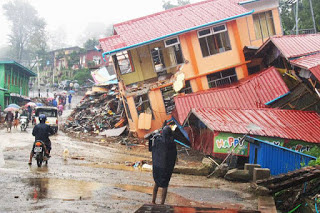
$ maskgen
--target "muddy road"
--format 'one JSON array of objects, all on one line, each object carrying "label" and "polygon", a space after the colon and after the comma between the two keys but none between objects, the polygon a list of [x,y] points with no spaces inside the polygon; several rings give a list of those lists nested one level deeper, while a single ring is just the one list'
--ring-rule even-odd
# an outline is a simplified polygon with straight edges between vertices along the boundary
[{"label": "muddy road", "polygon": [[[51,137],[52,145],[51,158],[48,165],[38,168],[34,160],[32,166],[27,165],[28,159],[34,139],[31,134],[33,128],[29,127],[26,132],[21,132],[19,128],[8,132],[4,129],[0,130],[0,189],[0,212],[133,212],[146,203],[151,203],[153,181],[151,172],[144,171],[123,165],[125,161],[135,162],[144,159],[138,155],[129,155],[117,149],[96,144],[83,142],[69,137],[60,131],[57,135]],[[257,209],[256,198],[245,192],[246,184],[235,184],[218,179],[178,174],[173,174],[168,191],[167,204],[191,206],[220,207],[247,209]],[[69,157],[65,160],[63,154],[64,149],[69,149]]]}]

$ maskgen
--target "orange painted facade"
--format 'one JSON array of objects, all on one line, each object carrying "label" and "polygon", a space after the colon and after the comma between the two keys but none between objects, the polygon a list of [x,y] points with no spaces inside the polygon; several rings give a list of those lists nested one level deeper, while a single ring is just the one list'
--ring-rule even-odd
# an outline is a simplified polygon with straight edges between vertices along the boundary
[{"label": "orange painted facade", "polygon": [[[198,31],[192,31],[178,36],[184,60],[184,64],[181,72],[185,73],[185,79],[190,80],[190,84],[193,92],[209,89],[209,85],[207,75],[223,71],[227,69],[234,68],[236,73],[237,81],[248,76],[247,64],[250,62],[245,60],[243,49],[246,46],[250,46],[259,47],[268,38],[258,39],[255,32],[253,15],[249,15],[225,23],[230,43],[231,49],[223,52],[204,57],[203,56],[198,35]],[[131,73],[118,76],[121,84],[120,88],[124,87],[121,94],[126,97],[128,108],[132,117],[128,119],[131,132],[135,132],[139,138],[152,131],[161,128],[164,121],[171,118],[171,114],[167,114],[161,90],[164,86],[160,86],[156,88],[150,88],[147,93],[153,114],[153,118],[151,122],[151,130],[139,129],[138,124],[139,117],[134,99],[136,95],[126,93],[126,87],[135,83],[142,86],[146,84],[146,80],[157,78],[153,65],[150,53],[150,49],[163,44],[163,40],[155,44],[151,44],[135,48],[130,50],[132,57],[131,62],[135,69],[135,71]],[[278,8],[270,8],[267,10],[261,10],[254,13],[258,13],[266,11],[271,11],[276,35],[282,35],[282,32]],[[175,74],[176,67],[168,69],[168,73]],[[173,82],[164,84],[167,86]]]}]

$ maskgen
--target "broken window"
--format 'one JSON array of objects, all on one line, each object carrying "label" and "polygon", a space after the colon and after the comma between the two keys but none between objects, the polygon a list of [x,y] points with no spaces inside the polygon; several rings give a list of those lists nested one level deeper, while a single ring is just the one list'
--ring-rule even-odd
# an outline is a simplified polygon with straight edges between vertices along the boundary
[{"label": "broken window", "polygon": [[171,114],[171,113],[175,106],[173,97],[175,93],[172,86],[168,86],[168,87],[161,88],[160,90],[161,90],[164,103],[166,112],[166,114]]},{"label": "broken window", "polygon": [[192,88],[190,82],[190,80],[186,80],[185,83],[185,88],[183,90],[184,93],[187,94],[192,93]]},{"label": "broken window", "polygon": [[134,99],[135,105],[138,115],[138,116],[142,113],[152,114],[152,119],[154,119],[154,117],[152,109],[148,96],[148,94],[145,94],[137,96]]},{"label": "broken window", "polygon": [[231,50],[231,46],[228,34],[227,28],[225,24],[221,25],[215,26],[214,27],[198,31],[198,36],[201,49],[203,57],[204,57]]},{"label": "broken window", "polygon": [[237,81],[238,80],[237,77],[236,73],[235,68],[231,68],[223,71],[214,73],[207,75],[208,82],[209,88],[212,88],[222,86],[228,84],[230,84]]},{"label": "broken window", "polygon": [[273,18],[272,13],[272,11],[265,11],[267,12],[256,13],[258,14],[253,14],[254,27],[255,29],[256,39],[267,38],[273,35],[275,35],[275,30]]},{"label": "broken window", "polygon": [[119,67],[121,75],[134,72],[134,67],[132,62],[132,58],[130,52],[126,51],[122,52],[120,52],[116,54],[116,59],[118,62]]},{"label": "broken window", "polygon": [[166,70],[175,67],[180,64],[184,63],[184,61],[183,56],[178,37],[173,37],[175,38],[168,39],[164,41],[165,47],[166,48],[156,47],[152,49],[151,50],[152,61],[154,66],[155,72],[157,72],[158,76],[167,73]]}]

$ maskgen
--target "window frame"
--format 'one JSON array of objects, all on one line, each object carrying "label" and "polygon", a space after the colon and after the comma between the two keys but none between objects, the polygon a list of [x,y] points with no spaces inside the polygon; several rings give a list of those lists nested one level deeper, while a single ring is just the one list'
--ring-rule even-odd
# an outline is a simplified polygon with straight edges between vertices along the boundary
[{"label": "window frame", "polygon": [[[174,100],[174,96],[175,92],[173,88],[173,85],[171,85],[166,87],[160,88],[160,89],[163,100],[163,102],[165,109],[165,113],[168,115],[170,115],[172,112],[174,108],[174,107],[171,110],[171,111],[167,109],[173,106],[176,106],[175,105]],[[166,107],[165,99],[164,94],[165,93],[169,91],[173,90],[171,91],[173,91],[173,95],[171,96],[169,101],[170,103],[170,105]],[[172,89],[169,89],[170,88]]]},{"label": "window frame", "polygon": [[[175,36],[177,37],[173,37],[165,40],[164,41],[165,48],[173,46],[180,44],[180,41],[178,36]],[[177,39],[177,41],[178,42],[167,45],[166,42],[170,40],[174,40],[172,39]]]},{"label": "window frame", "polygon": [[151,104],[150,97],[149,99],[149,94],[147,93],[139,95],[138,95],[134,97],[134,102],[136,110],[138,116],[138,118],[141,113],[145,113],[146,109],[143,110],[145,111],[139,111],[137,107],[138,107],[139,102],[140,101],[136,102],[136,98],[143,97],[145,94],[147,98],[146,100],[142,100],[142,104],[140,105],[143,105],[143,103],[148,103],[149,107],[151,111],[152,116],[152,120],[154,120],[155,119],[153,111]]},{"label": "window frame", "polygon": [[[238,77],[235,68],[232,68],[228,69],[217,72],[216,72],[206,75],[209,88],[214,88],[226,85],[229,85],[233,83],[238,81]],[[218,85],[217,84],[218,81],[227,80],[225,79],[229,80],[229,83],[222,84]],[[223,75],[223,72],[227,72],[228,71],[233,71],[234,73],[234,74],[226,76]],[[210,74],[213,78],[213,75],[220,75],[220,77],[216,79],[212,80],[208,79],[210,78]],[[215,86],[211,86],[214,82]],[[236,77],[236,80],[233,80],[234,77]]]},{"label": "window frame", "polygon": [[[226,52],[232,50],[232,48],[228,30],[227,26],[225,23],[223,24],[211,26],[210,28],[205,28],[197,31],[198,40],[201,52],[203,57],[209,57],[218,54]],[[216,53],[212,53],[211,50],[210,46],[209,39],[215,41],[214,43],[214,47],[217,51]],[[221,43],[223,47],[224,51],[219,52],[221,48],[218,47],[218,38]],[[200,35],[200,31],[201,32],[206,30],[210,30],[210,32],[204,35]],[[224,25],[224,29],[216,31],[213,29],[219,27]],[[206,48],[206,51],[208,55],[204,55],[203,48]],[[223,40],[222,36],[223,36],[225,40],[227,45],[223,45]]]},{"label": "window frame", "polygon": [[[133,73],[134,71],[135,73],[135,68],[133,63],[132,56],[130,51],[123,51],[118,53],[115,55],[115,59],[116,58],[120,73],[120,75],[124,75]],[[131,68],[131,72],[124,73],[123,74],[121,70],[119,61],[121,61],[118,58],[118,54],[122,54],[122,56],[126,57],[127,54],[128,57],[127,59],[125,58],[124,60],[129,60],[128,61],[129,63]],[[123,53],[127,53],[125,54]]]},{"label": "window frame", "polygon": [[[276,31],[273,14],[272,10],[266,10],[268,11],[264,11],[257,13],[256,13],[252,15],[253,23],[256,39],[256,40],[268,38],[272,36],[276,35]],[[261,15],[264,15],[264,19],[266,26],[268,35],[267,36],[263,35],[262,26],[261,22],[264,21],[261,19]],[[271,31],[269,27],[268,23],[269,18],[272,21],[272,29],[274,34],[271,34],[270,31]],[[255,21],[255,17],[258,17],[259,28],[260,29],[256,29]],[[259,30],[261,36],[257,35],[257,30]],[[267,13],[271,14],[270,15],[270,16],[268,19]]]}]

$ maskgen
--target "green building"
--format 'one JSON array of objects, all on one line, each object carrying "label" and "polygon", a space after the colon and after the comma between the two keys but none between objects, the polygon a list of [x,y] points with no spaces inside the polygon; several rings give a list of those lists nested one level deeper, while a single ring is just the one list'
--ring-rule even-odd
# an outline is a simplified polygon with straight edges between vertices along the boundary
[{"label": "green building", "polygon": [[16,62],[11,60],[5,61],[0,60],[0,104],[2,107],[2,111],[8,104],[15,103],[19,105],[23,103],[24,101],[29,100],[28,95],[29,97],[29,78],[36,75],[35,73],[20,64]]}]

